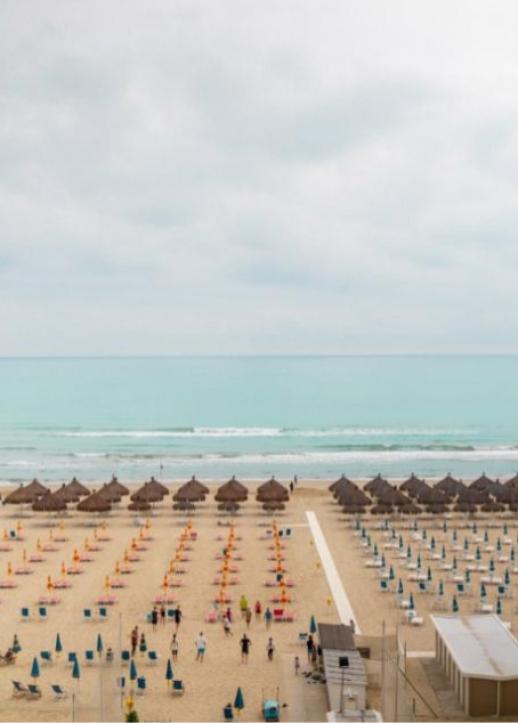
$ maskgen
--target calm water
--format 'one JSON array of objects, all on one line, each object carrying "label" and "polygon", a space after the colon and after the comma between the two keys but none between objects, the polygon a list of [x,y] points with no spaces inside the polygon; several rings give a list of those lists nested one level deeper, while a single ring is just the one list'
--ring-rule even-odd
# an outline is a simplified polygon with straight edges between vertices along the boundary
[{"label": "calm water", "polygon": [[264,478],[275,473],[279,478],[300,477],[337,478],[343,471],[351,477],[372,475],[380,471],[389,476],[403,476],[413,471],[428,477],[451,471],[465,479],[483,472],[503,477],[518,470],[518,357],[436,357],[182,358],[32,359],[0,359],[0,479],[15,481],[37,477],[49,481],[67,480],[74,474],[83,480],[105,480],[115,471],[122,480],[143,480],[152,474],[166,480],[185,479],[194,472],[202,478]]}]

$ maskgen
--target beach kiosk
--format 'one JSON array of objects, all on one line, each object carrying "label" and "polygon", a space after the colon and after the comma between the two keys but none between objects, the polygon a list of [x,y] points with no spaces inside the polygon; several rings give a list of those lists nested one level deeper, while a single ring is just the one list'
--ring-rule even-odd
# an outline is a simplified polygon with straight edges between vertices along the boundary
[{"label": "beach kiosk", "polygon": [[518,715],[518,641],[497,615],[482,614],[467,616],[430,616],[435,629],[435,658],[450,681],[464,709],[465,714],[472,717],[507,716]]},{"label": "beach kiosk", "polygon": [[351,627],[343,624],[330,624],[318,623],[318,632],[322,653],[328,700],[330,710],[344,717],[350,716],[354,718],[366,708],[366,696],[367,678],[363,660],[355,644],[353,631]]}]

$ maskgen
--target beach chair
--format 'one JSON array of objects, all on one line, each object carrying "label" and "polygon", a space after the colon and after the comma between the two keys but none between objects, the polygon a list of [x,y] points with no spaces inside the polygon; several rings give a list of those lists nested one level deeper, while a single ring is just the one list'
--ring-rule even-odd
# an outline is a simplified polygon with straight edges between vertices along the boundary
[{"label": "beach chair", "polygon": [[93,620],[92,612],[93,611],[89,608],[83,610],[83,620],[92,622],[91,621]]},{"label": "beach chair", "polygon": [[176,609],[172,608],[168,608],[166,612],[167,618],[169,620],[174,621],[175,617]]},{"label": "beach chair", "polygon": [[138,677],[137,680],[137,685],[136,694],[139,695],[144,695],[146,691],[147,687],[146,678],[144,677]]},{"label": "beach chair", "polygon": [[306,644],[308,637],[309,634],[305,632],[299,632],[298,635],[298,642],[302,644]]},{"label": "beach chair", "polygon": [[98,618],[100,621],[104,621],[108,619],[108,610],[106,607],[102,606],[98,608]]},{"label": "beach chair", "polygon": [[218,619],[218,615],[216,611],[214,610],[210,610],[207,614],[205,620],[208,623],[216,623]]},{"label": "beach chair", "polygon": [[57,700],[62,700],[68,697],[66,692],[65,690],[61,685],[57,684],[51,684],[51,689],[54,695],[54,699]]},{"label": "beach chair", "polygon": [[419,581],[418,582],[418,592],[423,593],[428,593],[429,589],[427,581],[421,580]]},{"label": "beach chair", "polygon": [[41,652],[40,650],[40,655],[41,659],[44,664],[52,664],[53,660],[51,651],[47,650],[42,650]]},{"label": "beach chair", "polygon": [[34,684],[29,684],[28,687],[28,693],[26,694],[26,698],[30,700],[35,700],[40,699],[42,695],[41,690],[38,685]]},{"label": "beach chair", "polygon": [[44,606],[39,606],[38,609],[38,618],[41,622],[48,619],[48,612],[46,607]]},{"label": "beach chair", "polygon": [[93,665],[95,661],[94,652],[93,650],[85,650],[85,661],[86,665]]},{"label": "beach chair", "polygon": [[154,650],[148,650],[148,664],[151,665],[156,665],[158,661],[158,655],[156,651]]},{"label": "beach chair", "polygon": [[415,626],[422,626],[424,621],[423,618],[417,615],[416,611],[411,609],[405,612],[405,616],[409,624]]},{"label": "beach chair", "polygon": [[456,594],[460,596],[463,596],[467,594],[465,582],[457,582],[455,586],[456,586]]},{"label": "beach chair", "polygon": [[383,592],[390,592],[389,580],[381,579],[380,582],[380,591]]},{"label": "beach chair", "polygon": [[68,655],[67,659],[68,665],[73,666],[77,658],[77,654],[76,653],[71,651],[71,652],[68,653]]},{"label": "beach chair", "polygon": [[172,695],[179,696],[183,695],[185,691],[184,685],[182,680],[173,680],[172,683],[172,687],[171,691]]},{"label": "beach chair", "polygon": [[23,684],[18,681],[12,680],[13,690],[12,694],[14,698],[26,698],[29,692],[27,687]]},{"label": "beach chair", "polygon": [[281,608],[275,608],[273,611],[273,618],[274,622],[282,622],[284,619],[284,610]]},{"label": "beach chair", "polygon": [[125,676],[121,676],[117,678],[116,682],[117,686],[120,690],[124,690],[126,686],[126,680]]},{"label": "beach chair", "polygon": [[121,657],[122,665],[129,665],[130,660],[131,656],[129,650],[122,650],[121,653]]},{"label": "beach chair", "polygon": [[21,621],[29,621],[31,616],[30,613],[30,609],[27,607],[22,607],[20,611]]},{"label": "beach chair", "polygon": [[225,721],[233,721],[234,719],[234,715],[233,711],[232,706],[225,706],[223,709],[223,716]]}]

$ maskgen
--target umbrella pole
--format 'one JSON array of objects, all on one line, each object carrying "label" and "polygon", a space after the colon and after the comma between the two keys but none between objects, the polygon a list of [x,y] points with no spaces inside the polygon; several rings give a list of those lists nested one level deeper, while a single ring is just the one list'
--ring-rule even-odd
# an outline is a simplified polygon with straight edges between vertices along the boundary
[{"label": "umbrella pole", "polygon": [[76,718],[75,715],[75,692],[73,692],[72,695],[72,722],[75,723]]},{"label": "umbrella pole", "polygon": [[103,722],[103,684],[102,661],[102,652],[101,657],[99,661],[99,684],[100,700],[99,721]]}]

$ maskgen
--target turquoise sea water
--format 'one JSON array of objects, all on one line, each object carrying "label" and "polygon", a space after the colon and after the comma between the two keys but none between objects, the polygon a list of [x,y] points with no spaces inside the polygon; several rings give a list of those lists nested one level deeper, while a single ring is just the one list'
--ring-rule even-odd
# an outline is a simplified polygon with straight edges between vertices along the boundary
[{"label": "turquoise sea water", "polygon": [[201,478],[264,478],[268,476],[333,479],[342,474],[365,477],[380,471],[388,476],[404,476],[413,471],[429,478],[450,471],[467,480],[483,471],[503,478],[518,470],[518,356],[365,357],[232,357],[0,359],[0,480],[27,480],[35,476],[48,481],[68,480],[74,474],[82,480],[105,480],[115,471],[122,480],[144,480],[152,474],[164,480],[182,480],[195,473]]}]

